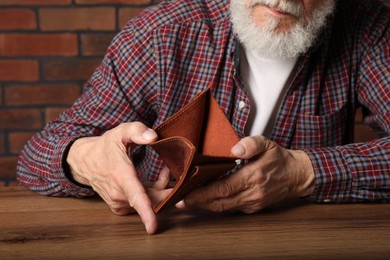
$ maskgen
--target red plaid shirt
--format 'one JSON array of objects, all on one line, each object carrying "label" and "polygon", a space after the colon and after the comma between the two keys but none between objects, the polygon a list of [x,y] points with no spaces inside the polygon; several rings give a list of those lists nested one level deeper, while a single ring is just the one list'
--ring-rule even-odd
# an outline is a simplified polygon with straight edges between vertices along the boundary
[{"label": "red plaid shirt", "polygon": [[[87,83],[85,91],[72,107],[50,123],[30,140],[21,153],[17,171],[19,182],[30,189],[47,195],[79,197],[94,194],[90,188],[78,186],[67,178],[65,159],[67,149],[75,139],[87,136],[98,136],[124,122],[141,121],[150,127],[154,127],[173,114],[190,101],[196,94],[212,84],[214,96],[230,120],[237,133],[243,138],[250,105],[239,106],[240,101],[250,103],[239,75],[239,46],[232,29],[229,14],[229,1],[180,0],[161,4],[146,10],[138,17],[130,21],[114,39],[102,63]],[[287,149],[304,149],[310,156],[315,173],[315,190],[310,200],[342,202],[382,200],[390,199],[390,72],[390,25],[389,10],[380,3],[373,0],[338,0],[337,10],[316,43],[307,54],[299,58],[292,81],[279,110],[271,139]],[[154,181],[162,164],[150,147],[138,146],[132,155],[141,179],[147,181]],[[387,133],[385,137],[365,143],[353,143],[354,119],[355,109],[363,107],[366,123]]]}]

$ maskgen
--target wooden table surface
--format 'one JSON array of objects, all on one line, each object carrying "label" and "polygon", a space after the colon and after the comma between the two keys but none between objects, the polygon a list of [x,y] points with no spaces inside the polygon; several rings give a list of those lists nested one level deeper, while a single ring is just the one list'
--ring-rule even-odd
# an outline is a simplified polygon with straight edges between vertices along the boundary
[{"label": "wooden table surface", "polygon": [[237,213],[221,214],[181,211],[173,209],[159,214],[160,231],[158,235],[148,236],[138,215],[120,216],[114,215],[100,198],[81,199],[44,197],[18,187],[0,187],[0,259],[164,259],[169,258],[192,259],[330,259],[390,259],[390,204],[312,204],[302,201],[293,201],[267,209],[257,214],[249,215]]}]

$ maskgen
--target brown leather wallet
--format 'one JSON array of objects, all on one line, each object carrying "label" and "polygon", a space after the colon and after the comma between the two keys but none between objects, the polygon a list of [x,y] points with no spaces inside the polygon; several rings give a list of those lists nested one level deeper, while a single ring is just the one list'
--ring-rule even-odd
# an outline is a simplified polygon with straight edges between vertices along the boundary
[{"label": "brown leather wallet", "polygon": [[159,155],[169,169],[171,174],[177,181],[171,193],[154,207],[154,211],[157,213],[170,206],[175,204],[184,198],[184,196],[196,188],[209,181],[217,178],[225,174],[236,166],[235,160],[232,156],[230,151],[233,146],[240,140],[226,116],[214,98],[209,88],[199,94],[188,104],[166,120],[154,129],[160,138],[150,145]]}]

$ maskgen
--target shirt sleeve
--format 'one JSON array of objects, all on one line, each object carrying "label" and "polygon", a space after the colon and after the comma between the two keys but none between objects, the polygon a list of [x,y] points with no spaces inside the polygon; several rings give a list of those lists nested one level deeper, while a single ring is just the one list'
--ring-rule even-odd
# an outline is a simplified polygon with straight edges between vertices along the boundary
[{"label": "shirt sleeve", "polygon": [[387,137],[366,143],[359,143],[331,148],[317,148],[305,150],[311,159],[315,175],[315,188],[313,193],[309,200],[317,202],[332,202],[339,203],[373,201],[390,201],[390,138]]},{"label": "shirt sleeve", "polygon": [[151,105],[156,94],[153,86],[157,85],[153,55],[153,46],[146,46],[153,43],[148,39],[149,33],[138,30],[135,32],[130,22],[113,40],[102,62],[86,84],[84,92],[71,108],[64,112],[55,120],[46,125],[44,129],[31,138],[22,150],[17,164],[17,178],[20,184],[43,195],[83,197],[95,194],[92,189],[73,182],[66,171],[66,154],[71,145],[76,139],[88,136],[98,136],[124,122],[141,121],[150,126],[153,113]]},{"label": "shirt sleeve", "polygon": [[375,15],[368,18],[374,20],[361,38],[362,56],[357,79],[356,97],[362,107],[367,111],[364,122],[374,128],[384,132],[384,137],[367,143],[358,143],[330,148],[314,148],[305,150],[310,157],[316,177],[315,184],[315,190],[310,199],[317,202],[348,202],[371,201],[390,201],[390,82],[390,26],[388,9],[384,7]]}]

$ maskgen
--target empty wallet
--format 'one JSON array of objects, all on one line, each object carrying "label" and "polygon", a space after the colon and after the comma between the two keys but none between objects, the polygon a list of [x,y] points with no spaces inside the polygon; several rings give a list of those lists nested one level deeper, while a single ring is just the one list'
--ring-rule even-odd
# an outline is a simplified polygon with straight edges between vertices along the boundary
[{"label": "empty wallet", "polygon": [[196,188],[212,180],[224,175],[236,166],[235,158],[231,155],[231,148],[240,140],[225,114],[219,106],[212,94],[209,88],[199,94],[189,103],[154,129],[160,138],[149,146],[153,148],[169,169],[176,182],[171,193],[154,207],[154,211],[157,213],[168,207],[174,205],[181,200],[190,192]]}]

